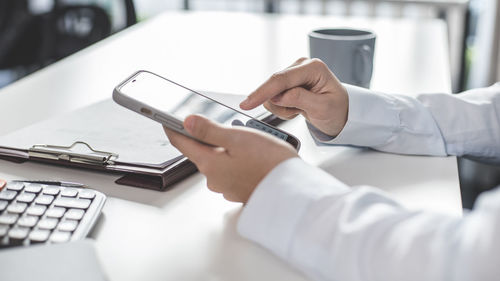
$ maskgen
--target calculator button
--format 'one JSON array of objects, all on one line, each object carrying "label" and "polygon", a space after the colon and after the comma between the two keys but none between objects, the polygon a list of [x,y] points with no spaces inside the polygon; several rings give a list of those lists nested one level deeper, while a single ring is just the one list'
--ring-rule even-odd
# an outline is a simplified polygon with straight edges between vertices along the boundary
[{"label": "calculator button", "polygon": [[61,191],[61,196],[68,197],[76,197],[78,193],[78,190],[70,188],[67,188]]},{"label": "calculator button", "polygon": [[23,216],[25,217],[21,217],[18,221],[17,224],[20,226],[26,227],[30,228],[35,226],[36,225],[38,221],[38,217],[34,216]]},{"label": "calculator button", "polygon": [[55,207],[53,207],[48,210],[46,214],[47,217],[56,218],[61,218],[64,214],[66,210],[65,208]]},{"label": "calculator button", "polygon": [[35,202],[36,204],[45,205],[50,205],[54,199],[54,196],[48,195],[40,195],[40,196],[36,198]]},{"label": "calculator button", "polygon": [[80,190],[79,198],[84,199],[91,199],[95,198],[96,194],[95,192],[88,190],[82,190],[81,192]]},{"label": "calculator button", "polygon": [[9,228],[9,226],[5,225],[1,225],[0,223],[0,241],[1,239],[1,238],[7,235]]},{"label": "calculator button", "polygon": [[17,220],[18,219],[18,215],[16,214],[2,214],[4,215],[0,215],[0,224],[10,225],[14,224]]},{"label": "calculator button", "polygon": [[60,190],[60,188],[52,186],[46,186],[45,188],[44,186],[42,193],[48,195],[55,195],[59,194]]},{"label": "calculator button", "polygon": [[20,182],[12,182],[14,183],[10,183],[7,185],[7,189],[10,190],[19,191],[23,189],[24,188],[24,184]]},{"label": "calculator button", "polygon": [[27,192],[35,193],[39,193],[42,189],[42,186],[39,184],[29,184],[27,185],[26,185],[24,190]]},{"label": "calculator button", "polygon": [[63,231],[67,231],[71,232],[75,230],[78,225],[78,222],[74,220],[68,220],[60,222],[57,228],[58,230]]},{"label": "calculator button", "polygon": [[84,214],[84,211],[79,209],[71,209],[65,214],[65,218],[67,219],[74,220],[81,220]]},{"label": "calculator button", "polygon": [[0,200],[5,200],[10,201],[14,199],[16,197],[17,193],[17,192],[10,190],[4,190],[0,192]]},{"label": "calculator button", "polygon": [[48,237],[49,239],[50,231],[46,230],[36,229],[38,230],[33,230],[29,235],[29,240],[33,243],[41,243],[47,241]]},{"label": "calculator button", "polygon": [[26,193],[26,192],[17,196],[16,201],[20,202],[31,203],[34,199],[36,195],[33,193]]},{"label": "calculator button", "polygon": [[22,214],[26,209],[28,205],[25,203],[16,203],[18,202],[10,204],[7,208],[7,211],[10,213],[18,214]]},{"label": "calculator button", "polygon": [[50,241],[56,243],[61,243],[69,241],[71,234],[70,232],[61,232],[55,231],[55,233],[54,231],[50,237]]},{"label": "calculator button", "polygon": [[37,216],[42,216],[45,212],[47,208],[47,207],[40,205],[32,205],[34,206],[30,206],[27,210],[27,214]]},{"label": "calculator button", "polygon": [[58,220],[56,219],[48,218],[44,218],[38,222],[38,228],[43,229],[51,230],[55,228],[58,222]]},{"label": "calculator button", "polygon": [[8,234],[10,244],[21,244],[24,239],[27,238],[28,234],[29,234],[29,230],[28,228],[20,227],[15,227],[11,229],[10,230]]},{"label": "calculator button", "polygon": [[83,209],[87,209],[90,205],[91,201],[87,199],[81,199],[69,198],[61,197],[56,199],[54,205],[57,206],[69,208]]},{"label": "calculator button", "polygon": [[5,210],[6,206],[7,208],[8,202],[9,201],[6,201],[0,200],[0,212],[4,210]]}]

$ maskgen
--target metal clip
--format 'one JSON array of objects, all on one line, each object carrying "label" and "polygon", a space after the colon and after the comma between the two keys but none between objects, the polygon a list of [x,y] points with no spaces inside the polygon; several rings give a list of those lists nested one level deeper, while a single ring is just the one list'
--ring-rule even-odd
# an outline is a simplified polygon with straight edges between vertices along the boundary
[{"label": "metal clip", "polygon": [[[119,155],[114,153],[96,150],[91,147],[87,142],[78,141],[69,146],[45,145],[34,145],[28,150],[29,158],[37,158],[60,161],[66,161],[74,163],[88,164],[93,165],[111,165],[115,163],[112,158],[116,159]],[[86,147],[90,152],[84,153],[71,151],[76,145],[82,145]]]}]

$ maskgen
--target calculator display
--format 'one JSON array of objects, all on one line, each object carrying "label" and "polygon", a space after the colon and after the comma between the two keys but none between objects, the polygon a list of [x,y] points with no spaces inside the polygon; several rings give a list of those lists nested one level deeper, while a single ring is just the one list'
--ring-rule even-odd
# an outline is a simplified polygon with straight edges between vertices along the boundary
[{"label": "calculator display", "polygon": [[289,136],[245,114],[218,102],[204,95],[193,91],[152,73],[146,72],[141,72],[122,87],[121,92],[131,98],[140,102],[151,106],[160,111],[176,118],[181,121],[191,114],[199,114],[204,116],[219,123],[236,126],[243,125],[266,132],[286,141]]}]

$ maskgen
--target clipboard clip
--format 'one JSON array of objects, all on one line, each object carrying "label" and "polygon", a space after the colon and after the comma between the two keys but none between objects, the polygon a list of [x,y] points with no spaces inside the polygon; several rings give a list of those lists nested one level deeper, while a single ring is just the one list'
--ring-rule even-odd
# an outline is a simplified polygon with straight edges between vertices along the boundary
[{"label": "clipboard clip", "polygon": [[[59,161],[66,161],[74,163],[96,165],[113,165],[114,161],[119,155],[114,153],[96,150],[91,147],[87,142],[78,141],[69,146],[45,145],[33,145],[28,151],[29,158],[38,158]],[[86,148],[87,152],[74,151],[77,146]]]}]

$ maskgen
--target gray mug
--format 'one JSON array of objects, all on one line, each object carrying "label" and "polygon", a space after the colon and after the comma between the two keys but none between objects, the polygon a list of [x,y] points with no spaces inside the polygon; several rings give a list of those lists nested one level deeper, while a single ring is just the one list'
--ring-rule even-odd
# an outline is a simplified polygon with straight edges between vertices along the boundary
[{"label": "gray mug", "polygon": [[363,30],[343,28],[333,28],[331,29],[322,29],[313,31],[309,33],[310,49],[310,54],[311,58],[318,58],[322,60],[339,79],[342,82],[362,87],[369,88],[373,70],[373,64],[375,41],[376,37],[374,33],[369,31]]}]

